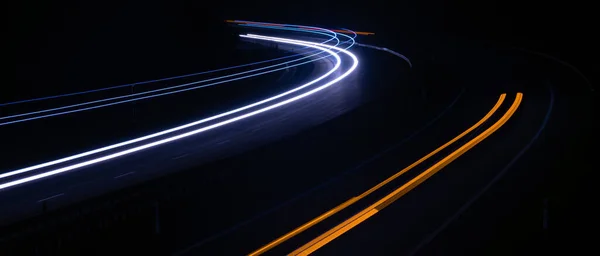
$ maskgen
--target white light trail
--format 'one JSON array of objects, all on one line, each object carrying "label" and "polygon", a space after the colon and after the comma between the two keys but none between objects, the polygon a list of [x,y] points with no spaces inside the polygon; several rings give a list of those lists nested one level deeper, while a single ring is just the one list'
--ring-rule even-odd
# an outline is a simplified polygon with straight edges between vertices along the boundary
[{"label": "white light trail", "polygon": [[215,116],[185,125],[128,141],[53,161],[17,170],[0,175],[0,179],[6,177],[61,163],[115,148],[165,134],[201,123],[238,112],[273,100],[284,96],[313,84],[334,72],[341,66],[341,59],[338,54],[330,50],[331,49],[344,53],[353,59],[353,64],[345,73],[321,86],[304,93],[291,98],[257,110],[211,125],[188,132],[125,150],[50,171],[45,172],[13,181],[0,184],[0,190],[69,171],[119,157],[184,138],[231,123],[271,110],[306,97],[324,89],[338,82],[346,77],[355,70],[358,65],[358,60],[356,56],[347,50],[337,47],[318,43],[274,37],[270,37],[255,35],[241,35],[241,37],[251,38],[285,43],[310,47],[325,51],[334,56],[337,61],[334,68],[325,75],[297,88],[261,101]]},{"label": "white light trail", "polygon": [[[149,91],[119,96],[65,106],[37,111],[0,117],[0,120],[13,119],[11,118],[24,117],[39,114],[85,106],[115,100],[121,100],[116,102],[103,104],[97,106],[87,107],[50,114],[43,115],[29,118],[18,119],[13,121],[0,122],[0,126],[8,125],[18,123],[56,116],[68,114],[105,107],[146,99],[188,91],[215,85],[239,80],[274,72],[309,63],[329,56],[321,57],[316,59],[278,68],[240,77],[236,77],[237,76],[263,70],[285,65],[291,63],[316,56],[322,53],[322,51],[293,60],[264,67],[208,79],[173,86]],[[234,77],[233,78],[212,83],[173,91],[169,92],[159,93],[158,92],[180,88],[201,83],[209,82],[230,77]],[[340,44],[340,40],[336,37],[333,39],[337,40],[336,46]],[[126,99],[126,98],[138,97],[131,99]],[[311,32],[320,34],[319,32]]]},{"label": "white light trail", "polygon": [[[223,117],[229,115],[242,111],[255,106],[260,105],[284,96],[302,89],[324,79],[333,73],[339,66],[336,64],[335,68],[320,77],[308,83],[294,89],[258,102],[236,109],[197,121],[160,132],[152,134],[131,140],[89,151],[68,157],[20,169],[7,172],[0,175],[0,179],[38,169],[65,162],[87,156],[127,145],[173,132]],[[322,43],[318,45],[325,45],[328,47],[332,47],[323,43]],[[338,39],[336,44],[337,46],[339,43],[339,39]],[[320,59],[325,58],[325,57],[321,57]],[[327,55],[327,57],[332,55]]]},{"label": "white light trail", "polygon": [[[200,124],[239,112],[274,100],[280,98],[309,86],[326,78],[338,69],[340,65],[340,61],[338,60],[335,67],[320,77],[296,88],[263,100],[229,111],[197,121],[145,136],[93,150],[56,160],[8,172],[0,174],[0,179],[11,176],[27,172],[57,164],[73,160],[105,151],[113,149],[135,143],[145,140],[164,135]],[[324,49],[321,47],[314,47],[317,49]],[[326,45],[328,47],[332,46]],[[331,52],[331,51],[325,50]]]},{"label": "white light trail", "polygon": [[[304,54],[296,54],[287,56],[249,63],[206,71],[170,77],[144,81],[102,88],[84,91],[62,94],[29,99],[14,101],[12,102],[0,103],[0,107],[44,100],[60,98],[71,96],[86,94],[97,92],[110,90],[117,89],[139,85],[143,85],[156,82],[167,81],[175,79],[195,76],[207,74],[250,66],[257,65],[263,63],[273,62],[278,60],[287,59],[298,56],[302,55]],[[326,43],[335,39],[336,39],[336,35],[328,35],[331,38],[321,43]],[[327,35],[323,33],[318,33],[320,34]],[[304,31],[307,32],[312,32],[310,31]]]}]

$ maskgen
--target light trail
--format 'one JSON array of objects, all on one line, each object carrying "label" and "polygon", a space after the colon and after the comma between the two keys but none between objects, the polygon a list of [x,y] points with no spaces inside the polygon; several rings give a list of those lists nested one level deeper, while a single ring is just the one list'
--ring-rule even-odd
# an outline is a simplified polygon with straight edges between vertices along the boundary
[{"label": "light trail", "polygon": [[341,28],[346,31],[347,31],[347,32],[352,34],[353,35],[352,38],[354,39],[358,36],[356,32],[352,30],[344,28]]},{"label": "light trail", "polygon": [[402,54],[399,53],[384,47],[379,47],[371,45],[357,43],[356,45],[363,47],[365,47],[382,51],[385,51],[403,59],[404,60],[408,63],[410,68],[412,68],[412,64],[409,58],[408,58]]},{"label": "light trail", "polygon": [[506,95],[502,94],[498,99],[496,103],[488,113],[475,124],[460,134],[444,144],[393,175],[359,195],[351,198],[318,216],[289,232],[265,245],[249,254],[249,256],[258,256],[268,251],[282,243],[292,238],[343,210],[354,204],[378,190],[414,168],[453,144],[484,124],[500,107],[504,101]]},{"label": "light trail", "polygon": [[266,23],[264,22],[247,21],[241,20],[232,20],[234,21],[229,21],[227,22],[238,23],[256,24],[266,26],[280,26],[295,27],[302,28],[308,30],[315,30],[330,33],[333,35],[337,35],[334,31],[327,29],[318,27],[301,25],[287,24]]},{"label": "light trail", "polygon": [[343,30],[334,30],[336,29],[332,30],[332,31],[340,33],[351,33],[355,35],[373,35],[376,33],[371,32],[355,31],[350,32],[345,29]]},{"label": "light trail", "polygon": [[270,37],[255,35],[240,35],[241,37],[278,42],[310,47],[327,52],[336,58],[336,63],[333,69],[325,75],[310,82],[294,89],[261,101],[219,115],[150,135],[99,149],[90,151],[69,157],[10,172],[10,174],[3,174],[0,178],[6,177],[53,165],[122,146],[172,132],[178,130],[204,122],[234,113],[277,99],[315,83],[321,80],[337,70],[341,65],[341,59],[339,55],[331,49],[341,52],[349,56],[353,60],[353,64],[346,72],[334,79],[316,88],[309,91],[266,107],[204,127],[178,135],[125,150],[75,164],[8,182],[0,184],[0,190],[52,176],[116,158],[184,138],[231,123],[283,106],[313,94],[327,88],[343,79],[352,73],[357,67],[359,62],[356,56],[345,49],[334,46],[319,43],[275,37]]},{"label": "light trail", "polygon": [[331,70],[331,71],[320,77],[302,86],[275,96],[240,108],[217,115],[195,122],[177,127],[164,131],[152,134],[139,138],[93,150],[68,157],[45,163],[0,174],[0,179],[3,178],[19,174],[46,167],[57,164],[76,159],[120,147],[152,138],[163,135],[213,120],[245,110],[252,107],[257,106],[287,95],[302,89],[325,78],[336,70]]},{"label": "light trail", "polygon": [[[305,54],[294,54],[292,55],[260,61],[233,66],[229,67],[206,71],[188,74],[165,78],[151,80],[120,85],[84,91],[50,96],[36,98],[16,101],[4,103],[0,103],[0,107],[19,104],[39,101],[60,98],[71,96],[87,94],[97,92],[129,87],[138,85],[142,85],[157,82],[167,81],[181,78],[185,78],[195,76],[213,73],[239,68],[272,62],[279,60],[287,59],[303,55]],[[326,35],[331,37],[327,40],[320,43],[325,44],[336,39],[336,35]],[[304,31],[307,32],[312,32],[310,31]],[[308,47],[302,48],[304,49]]]},{"label": "light trail", "polygon": [[[47,114],[30,118],[26,118],[0,123],[0,126],[8,125],[18,123],[51,117],[69,114],[106,107],[136,101],[183,92],[220,84],[230,82],[236,81],[248,78],[278,71],[310,63],[328,57],[329,55],[323,57],[314,59],[300,63],[295,64],[284,67],[253,74],[212,83],[179,90],[141,97],[110,103],[103,104],[96,106],[82,108],[60,112],[59,113]],[[8,119],[32,115],[79,107],[115,100],[150,94],[173,89],[184,87],[191,85],[218,80],[221,79],[246,74],[279,66],[316,56],[322,53],[322,50],[321,52],[310,55],[294,60],[269,66],[256,69],[204,80],[149,91],[98,100],[66,106],[38,111],[2,117],[0,117],[0,120]],[[336,38],[337,41],[336,46],[341,42]],[[315,33],[324,34],[319,32]]]},{"label": "light trail", "polygon": [[27,172],[57,164],[69,161],[88,156],[109,150],[128,145],[156,137],[164,135],[210,121],[236,113],[268,102],[280,98],[309,86],[326,78],[339,68],[339,64],[331,70],[320,77],[310,82],[289,91],[283,93],[245,106],[194,122],[163,131],[127,141],[100,148],[60,159],[12,171],[6,173],[0,174],[0,179],[11,176]]},{"label": "light trail", "polygon": [[[294,25],[280,24],[276,26],[270,25],[247,24],[246,24],[242,24],[239,26],[249,27],[253,27],[264,28],[282,30],[300,31],[305,32],[313,31],[315,30],[311,28],[313,27],[307,27],[296,25]],[[353,47],[356,43],[354,38],[357,36],[351,37],[350,36],[343,34],[337,34],[348,38],[349,39],[343,43],[350,41],[351,41],[351,45],[347,48]],[[299,28],[295,28],[285,27],[288,26],[301,27]],[[309,28],[311,29],[307,30],[305,30]]]},{"label": "light trail", "polygon": [[312,253],[335,239],[376,214],[395,201],[415,188],[449,164],[487,138],[505,124],[517,110],[522,100],[523,94],[518,92],[515,99],[510,107],[501,118],[488,128],[445,157],[428,168],[415,177],[376,202],[348,219],[287,255],[308,255]]}]

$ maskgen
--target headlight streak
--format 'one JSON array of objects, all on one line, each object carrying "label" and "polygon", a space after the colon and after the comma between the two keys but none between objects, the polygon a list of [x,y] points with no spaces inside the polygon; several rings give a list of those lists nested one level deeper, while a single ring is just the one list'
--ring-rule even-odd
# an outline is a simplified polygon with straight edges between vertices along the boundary
[{"label": "headlight streak", "polygon": [[[78,92],[49,96],[30,99],[16,101],[4,103],[0,103],[0,107],[19,104],[39,101],[59,98],[71,96],[87,94],[97,92],[110,90],[128,87],[138,85],[142,85],[157,82],[167,81],[176,79],[189,77],[213,73],[223,71],[266,63],[284,59],[286,59],[304,55],[305,54],[294,54],[292,55],[245,64],[223,68],[195,73],[188,74],[165,78],[163,78],[127,84],[96,89]],[[326,35],[330,37],[327,41],[320,42],[324,44],[336,39],[336,35]],[[304,31],[307,32],[313,32],[311,31]],[[308,48],[305,47],[301,49]],[[318,51],[313,51],[313,53]]]},{"label": "headlight streak", "polygon": [[353,34],[352,38],[355,39],[357,37],[357,33],[354,31],[349,29],[343,28],[341,29],[344,30],[348,31],[352,34]]},{"label": "headlight streak", "polygon": [[[119,143],[93,150],[56,160],[8,172],[0,174],[0,179],[46,167],[65,162],[88,156],[134,143],[160,136],[196,125],[210,121],[233,114],[271,101],[295,92],[313,84],[327,77],[335,71],[335,68],[320,77],[308,83],[294,89],[254,103],[226,112],[207,118],[198,121],[183,125],[163,131],[148,135],[142,137]],[[331,47],[328,44],[327,47]]]},{"label": "headlight streak", "polygon": [[173,132],[229,115],[269,102],[307,87],[327,77],[338,69],[342,63],[337,53],[320,46],[323,46],[343,52],[351,57],[355,63],[346,73],[322,86],[300,95],[253,112],[240,116],[187,133],[162,140],[158,142],[151,143],[131,149],[112,154],[109,158],[103,157],[84,162],[84,165],[78,164],[69,166],[52,171],[6,183],[0,185],[0,190],[30,181],[78,168],[131,153],[175,140],[208,130],[258,114],[305,97],[316,92],[326,88],[347,76],[355,69],[358,64],[358,59],[351,53],[343,49],[333,46],[309,42],[267,37],[262,38],[253,34],[252,36],[241,36],[244,37],[274,41],[311,47],[318,49],[322,49],[335,57],[337,62],[334,68],[322,76],[312,81],[294,89],[252,104],[214,116],[191,123],[135,139],[123,142],[105,147],[56,160],[24,168],[1,174],[0,178],[4,178],[73,160],[105,151],[145,140]]},{"label": "headlight streak", "polygon": [[336,65],[333,69],[329,71],[320,77],[310,82],[286,92],[254,103],[246,106],[223,113],[191,123],[166,130],[131,140],[115,144],[98,149],[93,150],[68,157],[29,167],[12,171],[6,173],[0,174],[0,179],[3,178],[19,174],[61,163],[83,157],[120,147],[145,140],[187,128],[223,117],[260,105],[295,92],[313,84],[327,77],[338,69],[340,65]]},{"label": "headlight streak", "polygon": [[[264,25],[244,24],[240,24],[240,26],[254,27],[265,28],[282,30],[286,30],[299,31],[308,32],[312,30],[314,30],[315,27],[303,26],[298,25],[280,24],[275,24],[278,26],[268,25]],[[356,33],[353,31],[345,29],[345,30],[349,31],[355,35],[352,37],[349,36],[344,34],[339,33],[335,33],[339,36],[343,36],[348,38],[348,40],[343,42],[341,44],[351,41],[350,45],[345,49],[349,49],[357,43],[355,41]],[[293,28],[285,27],[286,26],[300,27],[300,29],[296,28]],[[306,30],[302,28],[310,28],[311,30]],[[256,22],[251,22],[254,23],[258,23]]]},{"label": "headlight streak", "polygon": [[[330,56],[328,55],[323,57],[317,58],[312,60],[258,73],[212,83],[174,91],[152,95],[126,100],[89,107],[38,116],[0,123],[1,126],[30,121],[44,118],[57,116],[79,112],[101,108],[135,101],[183,92],[220,84],[244,79],[265,74],[270,73],[313,62]],[[120,96],[82,103],[66,106],[38,111],[2,117],[0,117],[0,120],[2,120],[31,115],[77,107],[114,100],[126,98],[179,88],[200,83],[207,82],[229,77],[245,74],[278,66],[308,58],[321,54],[323,52],[319,52],[298,59],[252,70],[237,73],[219,77],[174,86],[150,91]],[[337,41],[336,46],[341,42],[336,38]],[[318,32],[310,32],[315,33],[324,34]]]},{"label": "headlight streak", "polygon": [[[287,25],[283,24],[275,26],[273,25],[269,25],[255,24],[249,23],[251,24],[239,24],[239,26],[248,27],[265,28],[281,30],[299,31],[304,32],[321,33],[322,32],[317,32],[313,29],[308,30],[305,28],[295,28],[298,26],[292,25]],[[340,34],[336,34],[336,38],[338,35]]]},{"label": "headlight streak", "polygon": [[[167,143],[187,137],[209,130],[253,116],[279,107],[306,97],[331,86],[351,74],[358,67],[358,60],[356,56],[350,52],[344,49],[338,47],[326,45],[318,43],[274,37],[270,37],[248,34],[250,35],[240,35],[241,37],[252,38],[260,40],[267,40],[303,46],[311,47],[328,52],[336,58],[336,65],[327,75],[336,71],[341,66],[341,59],[338,54],[330,50],[331,49],[344,53],[353,59],[353,64],[348,70],[338,77],[314,89],[288,99],[260,109],[211,125],[178,135],[122,151],[105,156],[86,161],[39,174],[0,184],[0,190],[58,174],[105,161],[133,153],[156,146]],[[272,100],[276,97],[281,97],[283,93],[262,101],[268,101]],[[309,86],[306,84],[300,87]],[[255,104],[263,104],[258,102]],[[135,140],[143,139],[144,137]],[[190,126],[194,123],[188,125]]]},{"label": "headlight streak", "polygon": [[273,27],[273,25],[280,26],[294,27],[303,28],[309,30],[316,30],[325,32],[330,33],[333,35],[339,35],[339,34],[334,32],[334,31],[327,29],[318,27],[301,25],[287,24],[278,24],[272,23],[258,22],[252,21],[238,20],[234,20],[234,22],[241,23],[248,23],[261,25],[265,26],[269,26]]},{"label": "headlight streak", "polygon": [[243,23],[239,26],[248,26],[266,28],[276,29],[283,30],[288,30],[292,29],[296,31],[309,32],[317,33],[313,30],[323,31],[329,33],[331,33],[336,36],[343,36],[347,38],[352,41],[351,45],[344,49],[348,49],[356,43],[355,39],[357,35],[353,30],[343,29],[349,31],[354,35],[353,37],[343,34],[335,32],[331,30],[318,27],[310,26],[299,25],[289,24],[281,24],[261,22],[250,21],[240,20],[234,20],[228,22]]}]

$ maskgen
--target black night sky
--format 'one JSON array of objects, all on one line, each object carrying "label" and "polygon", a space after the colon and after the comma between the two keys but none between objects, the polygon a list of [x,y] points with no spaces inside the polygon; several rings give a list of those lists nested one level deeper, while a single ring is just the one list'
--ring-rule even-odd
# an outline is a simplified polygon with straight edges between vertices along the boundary
[{"label": "black night sky", "polygon": [[[388,42],[400,41],[426,48],[447,37],[456,37],[490,41],[501,44],[526,48],[555,55],[576,65],[589,76],[594,76],[588,63],[592,61],[594,41],[592,8],[576,2],[520,1],[304,1],[299,2],[263,1],[120,1],[116,3],[92,1],[63,1],[55,2],[26,0],[15,2],[11,8],[9,21],[11,53],[14,59],[10,63],[17,71],[12,73],[17,82],[4,85],[21,92],[7,97],[27,98],[22,93],[30,93],[31,88],[44,95],[45,88],[54,87],[52,91],[77,85],[90,88],[108,84],[117,84],[148,78],[147,74],[160,77],[208,68],[202,59],[215,59],[213,47],[231,48],[233,37],[223,34],[223,19],[240,19],[340,27],[376,32]],[[94,81],[88,81],[88,77],[95,77]]]},{"label": "black night sky", "polygon": [[[253,43],[246,52],[235,28],[224,20],[243,20],[315,26],[326,28],[373,32],[375,36],[358,37],[360,43],[386,47],[409,56],[416,69],[384,51],[356,47],[357,55],[366,56],[356,77],[348,76],[348,91],[334,91],[329,102],[322,94],[304,105],[271,111],[276,118],[262,117],[191,138],[133,157],[107,161],[106,166],[90,164],[89,179],[84,171],[63,177],[55,184],[48,179],[39,182],[46,187],[34,192],[15,185],[14,193],[28,199],[22,207],[38,207],[38,201],[28,200],[47,191],[63,191],[61,184],[70,184],[55,202],[68,202],[47,214],[45,202],[39,216],[10,226],[0,235],[0,244],[16,230],[30,230],[28,225],[41,228],[38,233],[15,232],[15,249],[60,248],[63,237],[69,237],[72,247],[106,242],[117,251],[129,234],[141,234],[140,242],[123,245],[138,253],[139,244],[147,244],[147,251],[163,248],[162,254],[187,247],[261,212],[323,184],[372,155],[386,155],[384,148],[409,138],[406,146],[396,148],[365,172],[340,180],[339,186],[323,187],[323,197],[345,197],[348,189],[355,189],[379,178],[373,170],[396,170],[400,161],[415,158],[468,124],[503,92],[511,102],[522,90],[527,100],[510,125],[497,133],[511,136],[491,138],[486,151],[466,155],[469,160],[448,168],[465,176],[443,176],[456,182],[441,180],[433,192],[455,185],[454,197],[431,204],[450,213],[453,198],[463,199],[460,185],[479,184],[501,166],[485,160],[496,156],[506,162],[532,137],[542,134],[534,154],[526,155],[512,178],[524,184],[500,184],[506,196],[488,197],[482,214],[473,218],[472,229],[498,235],[477,221],[505,227],[485,218],[502,215],[514,226],[506,226],[506,241],[526,240],[512,234],[540,238],[538,220],[545,197],[556,196],[565,227],[587,227],[591,199],[595,180],[587,178],[595,166],[587,163],[595,151],[584,148],[594,143],[596,117],[593,88],[599,82],[597,59],[597,10],[592,1],[442,0],[363,0],[238,1],[234,0],[196,1],[55,1],[25,0],[12,2],[3,10],[7,14],[3,60],[6,74],[0,93],[0,103],[89,90],[221,68],[283,56],[291,52]],[[163,97],[138,103],[137,99],[118,106],[55,119],[3,127],[0,145],[7,157],[0,169],[12,170],[26,162],[79,153],[82,148],[96,148],[225,111],[294,85],[331,63],[312,64],[258,77],[247,79],[250,86],[210,87],[209,93],[193,91],[178,98]],[[229,241],[215,239],[214,248],[239,249],[226,243],[240,237],[254,238],[252,225],[287,229],[277,225],[304,213],[266,217],[232,233]],[[138,183],[104,193],[122,184],[116,177],[99,178],[128,169],[157,169],[146,181],[141,171],[127,177]],[[575,66],[590,82],[586,88],[579,74],[557,61],[529,56],[516,48],[546,54]],[[93,181],[100,196],[68,201],[73,191],[85,190]],[[127,215],[123,222],[97,232],[78,231]],[[174,161],[171,155],[181,151],[198,158]],[[433,199],[438,194],[421,192],[412,202]],[[316,211],[328,203],[323,200],[314,209],[299,203],[290,205]],[[495,202],[511,205],[521,208],[495,210]],[[154,86],[196,81],[194,76]],[[161,217],[165,228],[161,232],[151,230]],[[536,226],[520,233],[521,224],[517,219]],[[4,108],[19,114],[25,112],[16,104]],[[422,135],[409,135],[427,122]],[[204,210],[210,202],[221,212]],[[495,248],[503,248],[505,240],[498,239]],[[134,87],[123,89],[119,93],[134,93]],[[573,233],[559,233],[557,242]],[[307,193],[307,203],[319,195]],[[36,111],[46,102],[33,102]],[[158,172],[174,171],[158,179]],[[14,202],[1,194],[0,202]],[[68,224],[53,226],[57,218]],[[400,210],[404,215],[426,215]],[[377,230],[383,239],[392,237],[382,232]],[[296,168],[288,173],[281,166]],[[404,238],[422,239],[405,233]],[[239,239],[254,246],[252,239]],[[80,213],[98,206],[87,215]],[[467,238],[456,236],[456,240],[471,241]],[[434,122],[448,110],[448,116]],[[144,167],[145,161],[158,164]],[[87,100],[78,96],[67,100]],[[550,119],[546,134],[541,133]],[[474,230],[471,239],[480,238]],[[427,212],[425,203],[418,209]],[[39,242],[34,248],[29,241]],[[500,111],[508,109],[505,102]]]}]

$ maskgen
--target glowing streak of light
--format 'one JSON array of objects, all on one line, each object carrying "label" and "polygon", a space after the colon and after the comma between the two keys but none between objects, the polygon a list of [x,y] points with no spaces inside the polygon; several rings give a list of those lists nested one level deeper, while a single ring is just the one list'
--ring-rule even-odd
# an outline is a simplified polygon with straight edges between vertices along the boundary
[{"label": "glowing streak of light", "polygon": [[[256,76],[274,72],[305,64],[310,63],[329,56],[328,54],[327,56],[291,65],[284,67],[244,76],[203,85],[169,92],[135,98],[96,106],[83,108],[38,116],[0,123],[1,126],[30,121],[44,118],[57,116],[80,112],[90,110],[131,102],[146,99],[188,91],[215,85],[244,79]],[[174,86],[150,91],[120,96],[82,103],[66,106],[38,111],[8,116],[0,118],[2,120],[31,115],[78,107],[114,100],[149,94],[183,87],[200,83],[208,82],[230,77],[254,72],[298,61],[304,59],[313,57],[322,53],[320,52],[290,61],[256,69],[223,76]],[[336,45],[339,45],[339,39],[336,38],[337,42]]]},{"label": "glowing streak of light", "polygon": [[39,174],[0,184],[0,190],[69,171],[126,155],[193,135],[225,125],[287,104],[308,96],[324,89],[336,83],[344,78],[354,71],[358,64],[358,60],[355,55],[344,49],[333,46],[323,44],[304,41],[273,37],[266,37],[255,35],[241,36],[244,37],[285,43],[310,47],[318,49],[327,52],[336,58],[336,63],[333,69],[332,69],[324,75],[312,81],[294,89],[286,92],[249,105],[208,118],[184,125],[135,139],[116,144],[64,158],[1,174],[0,178],[3,178],[27,172],[65,162],[123,146],[173,132],[179,130],[212,120],[238,112],[282,97],[311,85],[323,79],[339,69],[341,62],[339,55],[331,50],[332,49],[346,54],[352,58],[354,62],[352,66],[343,74],[329,82],[312,90],[294,97],[249,113],[185,133],[108,155]]},{"label": "glowing streak of light", "polygon": [[[0,103],[0,107],[19,104],[39,101],[51,99],[61,98],[71,96],[87,94],[97,92],[110,90],[128,87],[138,85],[142,85],[157,82],[167,81],[176,79],[189,77],[213,73],[223,71],[255,65],[272,62],[279,60],[291,58],[303,55],[304,54],[294,54],[292,55],[245,64],[223,68],[212,70],[188,74],[165,78],[151,80],[121,85],[108,87],[97,89],[78,92],[56,95],[36,98],[16,101],[4,103]],[[336,35],[326,35],[330,37],[327,41],[320,42],[324,44],[336,39]]]},{"label": "glowing streak of light", "polygon": [[302,28],[308,30],[315,30],[330,33],[333,35],[340,35],[331,30],[318,27],[301,25],[285,24],[280,24],[268,23],[251,21],[237,20],[236,20],[232,22],[239,23],[245,23],[256,24],[266,26],[276,26],[293,27]]},{"label": "glowing streak of light", "polygon": [[[274,24],[278,26],[269,25],[265,25],[243,24],[239,25],[241,26],[254,27],[265,28],[281,30],[289,30],[298,31],[309,32],[314,31],[313,27],[285,24]],[[346,49],[350,48],[356,44],[355,39],[353,39],[357,36],[351,37],[350,36],[343,34],[337,34],[348,38],[348,40],[343,42],[352,41],[350,45]],[[353,33],[355,32],[348,30]],[[299,27],[300,28],[295,28],[295,27]],[[314,32],[312,33],[316,33],[318,32]]]}]

